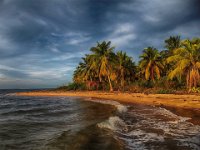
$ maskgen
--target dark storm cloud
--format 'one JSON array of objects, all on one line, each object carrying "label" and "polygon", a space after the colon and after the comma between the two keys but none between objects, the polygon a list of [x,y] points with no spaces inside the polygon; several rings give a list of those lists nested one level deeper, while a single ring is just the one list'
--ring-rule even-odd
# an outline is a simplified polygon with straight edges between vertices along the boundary
[{"label": "dark storm cloud", "polygon": [[164,39],[172,35],[180,35],[184,38],[189,38],[200,35],[199,25],[200,26],[200,0],[170,0],[166,1],[158,0],[79,0],[0,0],[0,88],[16,86],[20,87],[19,82],[26,82],[26,84],[22,84],[21,88],[26,87],[49,87],[58,85],[71,80],[73,70],[84,55],[89,52],[89,48],[94,45],[96,41],[111,40],[117,49],[121,49],[126,51],[136,60],[144,47],[154,46],[162,50]]}]

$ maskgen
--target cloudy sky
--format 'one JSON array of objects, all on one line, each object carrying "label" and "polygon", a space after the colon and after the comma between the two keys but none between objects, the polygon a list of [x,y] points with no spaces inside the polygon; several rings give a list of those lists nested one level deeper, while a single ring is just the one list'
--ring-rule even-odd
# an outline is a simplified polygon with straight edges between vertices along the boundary
[{"label": "cloudy sky", "polygon": [[159,49],[163,49],[163,40],[172,35],[179,35],[184,38],[200,37],[200,0],[0,0],[0,88],[38,88],[55,87],[71,81],[73,71],[83,55],[88,53],[90,47],[95,45],[97,41],[110,40],[116,46],[116,50],[124,50],[137,61],[139,56],[144,48],[148,46],[153,46]]}]

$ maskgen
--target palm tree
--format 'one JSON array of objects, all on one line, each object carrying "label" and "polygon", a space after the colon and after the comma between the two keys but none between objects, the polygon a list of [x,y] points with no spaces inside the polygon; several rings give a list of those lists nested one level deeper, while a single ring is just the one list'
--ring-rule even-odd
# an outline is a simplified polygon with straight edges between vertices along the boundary
[{"label": "palm tree", "polygon": [[103,77],[107,77],[109,83],[110,89],[110,91],[113,91],[112,81],[111,83],[112,78],[111,78],[114,72],[113,73],[113,68],[115,59],[115,55],[113,51],[114,49],[114,47],[110,47],[111,43],[110,41],[108,42],[103,41],[102,43],[97,43],[97,46],[90,49],[92,53],[90,56],[93,63],[93,68],[96,69],[99,77],[99,81],[101,82]]},{"label": "palm tree", "polygon": [[152,47],[147,47],[149,48],[144,49],[143,53],[140,57],[139,67],[140,67],[142,72],[145,76],[146,81],[147,80],[152,79],[150,80],[155,81],[155,78],[159,79],[161,74],[161,71],[164,67],[162,63],[161,56],[157,49],[156,49]]},{"label": "palm tree", "polygon": [[[87,65],[85,61],[84,62],[80,62],[78,66],[76,68],[73,75],[73,81],[75,82],[79,82],[79,83],[84,81],[85,79],[85,74],[87,71]],[[84,61],[84,58],[83,59]]]},{"label": "palm tree", "polygon": [[191,41],[187,39],[181,42],[181,47],[174,50],[173,55],[167,59],[167,62],[170,63],[175,63],[173,70],[169,73],[168,77],[169,79],[173,79],[175,77],[181,76],[185,76],[187,85],[187,87],[189,90],[193,87],[197,87],[197,86],[200,81],[200,39],[195,39]]},{"label": "palm tree", "polygon": [[94,80],[95,76],[96,76],[96,72],[95,71],[92,67],[92,65],[89,58],[89,55],[86,55],[86,56],[82,58],[83,62],[80,62],[78,66],[74,72],[73,79],[76,82],[86,82],[90,80],[90,81]]},{"label": "palm tree", "polygon": [[117,55],[117,59],[118,67],[117,66],[118,77],[120,81],[120,85],[124,91],[124,88],[126,80],[130,79],[133,75],[133,73],[135,69],[135,64],[133,62],[131,57],[127,56],[126,52],[119,51],[118,53],[117,51],[116,57]]},{"label": "palm tree", "polygon": [[[171,71],[171,67],[172,68],[174,64],[172,63],[167,63],[167,58],[173,55],[173,50],[179,48],[181,43],[180,36],[170,36],[169,38],[165,40],[165,46],[166,50],[162,50],[160,53],[164,64],[164,68],[162,74],[163,76],[167,76],[167,74]],[[178,79],[179,83],[181,83],[181,77],[176,78]]]},{"label": "palm tree", "polygon": [[181,43],[180,36],[170,36],[169,38],[165,40],[165,48],[167,48],[170,54],[171,53],[172,55],[173,52],[172,51],[175,49],[179,48]]}]

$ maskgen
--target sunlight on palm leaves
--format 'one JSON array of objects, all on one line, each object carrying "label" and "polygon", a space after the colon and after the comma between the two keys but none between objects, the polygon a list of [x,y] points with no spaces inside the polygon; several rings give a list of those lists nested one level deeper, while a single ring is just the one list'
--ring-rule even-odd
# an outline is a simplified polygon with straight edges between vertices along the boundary
[{"label": "sunlight on palm leaves", "polygon": [[161,56],[157,49],[156,49],[152,47],[147,47],[149,48],[144,49],[143,53],[140,57],[141,59],[139,63],[139,66],[142,72],[145,76],[146,81],[147,80],[151,79],[153,81],[156,79],[160,79],[161,73],[161,71],[164,67],[162,63]]},{"label": "sunlight on palm leaves", "polygon": [[120,81],[121,88],[124,90],[125,82],[131,81],[130,80],[133,75],[134,77],[134,72],[135,68],[136,68],[134,63],[133,62],[131,57],[127,56],[128,55],[124,52],[120,51],[115,55],[117,55],[117,59],[118,63],[117,67],[118,77]]},{"label": "sunlight on palm leaves", "polygon": [[174,68],[169,74],[167,78],[172,79],[179,76],[185,76],[187,86],[190,90],[193,87],[197,87],[200,81],[200,72],[199,74],[200,68],[200,41],[199,39],[195,39],[191,41],[189,40],[185,40],[181,42],[181,47],[174,50],[173,55],[167,59],[167,62],[170,63],[172,62],[175,63]]}]

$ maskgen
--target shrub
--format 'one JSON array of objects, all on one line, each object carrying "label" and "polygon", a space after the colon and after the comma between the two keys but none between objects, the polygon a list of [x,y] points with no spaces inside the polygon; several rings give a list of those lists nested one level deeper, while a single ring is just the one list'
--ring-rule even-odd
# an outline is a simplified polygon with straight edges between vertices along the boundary
[{"label": "shrub", "polygon": [[138,84],[140,87],[149,88],[153,88],[154,87],[154,83],[152,81],[140,80],[139,82],[138,80]]},{"label": "shrub", "polygon": [[60,90],[68,90],[66,91],[75,90],[86,90],[86,87],[84,83],[80,83],[72,82],[74,83],[70,83],[67,85],[62,86],[57,89]]},{"label": "shrub", "polygon": [[193,87],[189,92],[196,93],[200,93],[200,87],[196,88],[197,87]]},{"label": "shrub", "polygon": [[167,89],[161,89],[157,91],[157,94],[173,94],[175,92],[173,90]]}]

